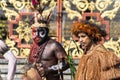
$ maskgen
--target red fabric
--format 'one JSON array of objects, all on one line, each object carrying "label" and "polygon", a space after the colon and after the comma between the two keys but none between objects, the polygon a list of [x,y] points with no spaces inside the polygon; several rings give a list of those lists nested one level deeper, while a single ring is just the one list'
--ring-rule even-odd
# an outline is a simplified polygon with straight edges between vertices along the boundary
[{"label": "red fabric", "polygon": [[34,41],[31,47],[29,58],[29,62],[32,62],[32,64],[35,60],[36,62],[37,56],[36,54],[39,47]]},{"label": "red fabric", "polygon": [[40,44],[38,42],[38,44],[34,42],[33,43],[31,47],[29,58],[29,62],[33,63],[34,62],[39,62],[41,56],[48,41],[44,42],[46,43]]}]

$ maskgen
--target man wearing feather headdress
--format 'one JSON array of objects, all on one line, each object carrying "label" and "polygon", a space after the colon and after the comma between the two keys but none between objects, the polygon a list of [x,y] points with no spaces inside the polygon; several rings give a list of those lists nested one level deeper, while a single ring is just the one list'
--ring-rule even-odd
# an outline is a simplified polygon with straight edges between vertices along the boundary
[{"label": "man wearing feather headdress", "polygon": [[[47,17],[47,19],[43,19],[42,15],[42,11],[44,11],[40,9],[43,9],[38,7],[40,7],[38,3],[34,0],[33,1],[33,3],[36,9],[36,6],[39,13],[34,12],[36,13],[35,14],[34,21],[31,27],[32,27],[32,33],[33,43],[31,47],[29,58],[28,63],[29,61],[29,63],[34,65],[34,68],[38,74],[37,73],[38,77],[38,79],[36,76],[36,79],[31,78],[31,76],[27,76],[28,80],[40,80],[44,79],[49,80],[63,80],[62,70],[63,71],[67,69],[68,69],[69,65],[66,59],[67,57],[67,55],[64,49],[60,43],[55,40],[52,39],[48,36],[49,32],[49,22]],[[40,13],[40,18],[39,16]],[[34,75],[33,73],[32,75]]]}]

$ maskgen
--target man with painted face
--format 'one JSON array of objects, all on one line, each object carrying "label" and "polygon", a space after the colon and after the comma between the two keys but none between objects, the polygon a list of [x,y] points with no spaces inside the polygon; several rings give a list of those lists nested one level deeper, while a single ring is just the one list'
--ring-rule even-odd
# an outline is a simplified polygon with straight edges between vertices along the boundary
[{"label": "man with painted face", "polygon": [[[35,66],[34,68],[36,69],[40,76],[39,78],[36,78],[36,80],[42,80],[42,78],[46,78],[46,80],[63,80],[63,78],[62,71],[63,71],[69,68],[69,66],[67,60],[66,61],[67,55],[64,49],[60,43],[55,40],[51,39],[48,35],[49,31],[49,25],[44,21],[40,21],[39,19],[39,21],[34,23],[32,26],[32,31],[33,43],[31,47],[29,58],[29,63],[31,63]],[[29,78],[30,80],[30,77]]]},{"label": "man with painted face", "polygon": [[80,48],[83,49],[84,54],[83,55],[80,59],[80,61],[78,65],[78,71],[77,69],[75,80],[120,80],[120,59],[113,53],[107,50],[103,45],[104,44],[101,44],[102,39],[106,37],[106,31],[99,29],[102,27],[100,26],[99,26],[91,22],[85,21],[79,21],[81,22],[76,22],[73,24],[72,33],[72,34],[76,36],[80,45]]}]

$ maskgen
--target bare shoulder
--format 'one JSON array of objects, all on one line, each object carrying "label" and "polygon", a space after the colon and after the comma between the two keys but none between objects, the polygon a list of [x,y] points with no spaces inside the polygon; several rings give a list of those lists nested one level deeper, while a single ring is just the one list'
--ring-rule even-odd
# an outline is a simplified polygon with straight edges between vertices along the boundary
[{"label": "bare shoulder", "polygon": [[50,39],[48,43],[49,46],[56,48],[63,48],[62,44],[55,40],[51,39]]},{"label": "bare shoulder", "polygon": [[50,39],[48,43],[52,45],[60,45],[62,44],[57,41],[52,39]]}]

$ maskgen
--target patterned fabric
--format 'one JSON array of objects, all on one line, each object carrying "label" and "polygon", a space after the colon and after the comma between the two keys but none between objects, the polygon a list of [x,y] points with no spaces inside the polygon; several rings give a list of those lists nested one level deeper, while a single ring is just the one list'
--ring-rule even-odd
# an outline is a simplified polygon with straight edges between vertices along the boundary
[{"label": "patterned fabric", "polygon": [[120,60],[114,53],[107,51],[103,45],[101,44],[98,45],[92,50],[86,54],[81,57],[80,60],[78,67],[78,70],[77,71],[75,80],[120,80]]},{"label": "patterned fabric", "polygon": [[29,62],[35,63],[33,62],[39,62],[41,56],[39,55],[42,55],[43,52],[45,47],[48,42],[47,40],[46,42],[39,46],[35,43],[33,43],[32,48],[30,52]]}]

